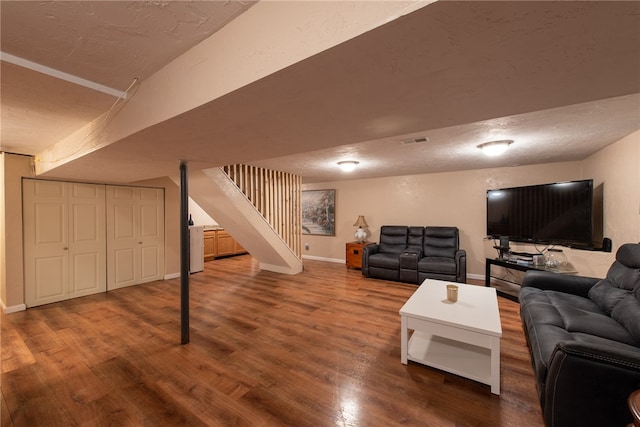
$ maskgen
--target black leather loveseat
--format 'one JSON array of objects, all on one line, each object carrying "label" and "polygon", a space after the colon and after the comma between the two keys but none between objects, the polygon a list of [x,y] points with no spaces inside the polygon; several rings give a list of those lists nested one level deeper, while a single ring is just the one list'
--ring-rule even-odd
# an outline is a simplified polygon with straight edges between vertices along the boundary
[{"label": "black leather loveseat", "polygon": [[541,271],[530,271],[526,273],[519,296],[521,317],[530,349],[538,393],[546,425],[555,427],[572,426],[624,426],[633,420],[627,405],[627,397],[640,387],[640,244],[624,244],[616,252],[616,260],[610,268],[605,279],[570,276]]},{"label": "black leather loveseat", "polygon": [[466,279],[466,252],[459,248],[459,230],[455,227],[387,226],[381,227],[379,244],[368,245],[364,247],[362,258],[362,274],[367,277],[418,284],[423,282],[427,278],[465,283]]}]

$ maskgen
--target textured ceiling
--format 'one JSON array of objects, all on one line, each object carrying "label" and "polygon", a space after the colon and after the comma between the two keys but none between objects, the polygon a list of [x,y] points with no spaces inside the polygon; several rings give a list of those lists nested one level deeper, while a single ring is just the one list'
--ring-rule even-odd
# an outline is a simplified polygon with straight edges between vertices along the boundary
[{"label": "textured ceiling", "polygon": [[[148,128],[56,170],[58,176],[109,181],[131,181],[174,173],[178,159],[190,159],[197,168],[240,162],[296,173],[309,182],[579,160],[640,128],[640,5],[635,2],[447,2],[434,3],[192,110]],[[80,11],[64,14],[68,22],[82,20],[77,33],[70,31],[73,25],[47,27],[50,38],[59,42],[40,50],[46,33],[36,33],[33,41],[18,27],[5,28],[6,2],[2,2],[2,50],[122,90],[136,77],[143,78],[205,35],[203,15],[219,13],[212,10],[201,14],[181,2],[161,3],[158,11],[137,2],[108,5],[101,11],[84,4]],[[32,136],[23,130],[30,108],[17,109],[22,94],[16,93],[5,103],[5,68],[13,82],[12,68],[3,62],[3,144],[15,152],[28,145],[53,118],[35,115]],[[92,91],[92,96],[77,95],[77,104],[56,100],[47,108],[59,114],[60,135],[102,109],[106,103]],[[507,156],[489,160],[475,147],[491,139],[514,139]],[[35,77],[29,77],[21,92],[44,103],[56,94],[74,92],[51,85],[34,90]],[[27,15],[37,15],[33,22],[57,21],[60,10],[29,3]],[[350,175],[339,175],[335,163],[348,158],[362,162]],[[104,48],[116,57],[97,66],[90,55]],[[415,136],[428,136],[428,143],[405,145],[399,141]],[[87,40],[102,46],[80,52],[78,40]],[[11,4],[12,14],[25,13],[18,4]],[[126,46],[139,38],[147,41],[135,48]],[[218,9],[243,5],[217,2]],[[110,165],[97,170],[95,164]],[[238,16],[235,10],[226,19]]]},{"label": "textured ceiling", "polygon": [[[0,2],[1,51],[5,53],[99,84],[122,91],[126,90],[135,79],[144,80],[175,58],[215,32],[252,5],[253,1],[4,1]],[[2,85],[2,138],[0,149],[27,154],[35,154],[90,122],[108,110],[117,99],[92,90],[2,61],[1,71]]]},{"label": "textured ceiling", "polygon": [[249,7],[252,2],[212,1],[116,1],[2,1],[2,51],[114,88],[125,90],[134,78],[145,79],[167,63],[216,31]]}]

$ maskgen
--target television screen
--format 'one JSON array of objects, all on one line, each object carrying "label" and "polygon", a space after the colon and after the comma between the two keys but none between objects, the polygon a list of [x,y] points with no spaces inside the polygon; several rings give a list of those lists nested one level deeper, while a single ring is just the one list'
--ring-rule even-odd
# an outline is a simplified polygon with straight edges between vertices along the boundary
[{"label": "television screen", "polygon": [[578,245],[591,247],[593,243],[593,180],[582,180],[569,182],[547,184],[491,190],[487,190],[487,235],[492,237],[507,236],[513,241],[553,244]]}]

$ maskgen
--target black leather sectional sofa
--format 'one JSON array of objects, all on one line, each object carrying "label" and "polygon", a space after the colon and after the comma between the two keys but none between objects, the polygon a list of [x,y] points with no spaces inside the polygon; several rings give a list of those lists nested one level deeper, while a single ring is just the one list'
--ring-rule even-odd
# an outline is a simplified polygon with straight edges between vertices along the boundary
[{"label": "black leather sectional sofa", "polygon": [[455,227],[434,227],[386,225],[381,227],[379,244],[368,245],[364,247],[362,259],[362,274],[367,277],[419,284],[427,278],[465,283],[466,279],[466,252],[459,248],[459,230]]},{"label": "black leather sectional sofa", "polygon": [[625,426],[633,420],[627,404],[628,395],[640,388],[640,244],[624,244],[616,252],[616,259],[604,279],[571,276],[541,271],[527,271],[520,292],[521,317],[530,350],[544,421],[547,426]]}]

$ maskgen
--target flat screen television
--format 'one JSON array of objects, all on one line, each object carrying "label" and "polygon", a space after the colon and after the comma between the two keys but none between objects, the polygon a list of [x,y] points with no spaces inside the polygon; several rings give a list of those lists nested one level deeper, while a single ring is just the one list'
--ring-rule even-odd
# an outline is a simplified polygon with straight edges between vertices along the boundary
[{"label": "flat screen television", "polygon": [[487,190],[487,235],[494,238],[507,235],[510,241],[565,245],[573,247],[595,248],[594,238],[601,238],[602,226],[599,231],[594,227],[594,195],[593,180],[586,180]]}]

